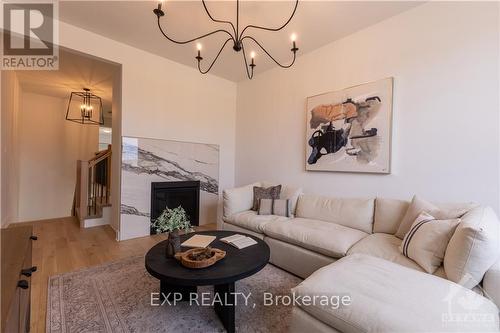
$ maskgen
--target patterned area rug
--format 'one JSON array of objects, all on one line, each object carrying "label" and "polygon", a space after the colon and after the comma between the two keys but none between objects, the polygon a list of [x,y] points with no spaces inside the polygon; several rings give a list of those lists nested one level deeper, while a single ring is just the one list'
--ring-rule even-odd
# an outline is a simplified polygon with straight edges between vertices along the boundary
[{"label": "patterned area rug", "polygon": [[[185,302],[175,305],[151,306],[151,293],[159,292],[159,281],[148,274],[144,267],[144,257],[140,256],[88,269],[50,277],[49,282],[47,314],[47,332],[172,332],[179,333],[183,332],[196,333],[225,332],[212,307],[201,305],[202,296],[211,301],[213,297],[208,298],[214,288],[202,287],[198,290],[200,305]],[[248,278],[236,282],[236,292],[247,294],[251,293],[246,306],[243,297],[238,297],[239,301],[236,311],[236,332],[286,332],[290,321],[292,306],[274,305],[270,308],[264,305],[264,293],[271,293],[275,295],[290,295],[290,289],[300,283],[301,279],[268,264],[263,270]]]}]

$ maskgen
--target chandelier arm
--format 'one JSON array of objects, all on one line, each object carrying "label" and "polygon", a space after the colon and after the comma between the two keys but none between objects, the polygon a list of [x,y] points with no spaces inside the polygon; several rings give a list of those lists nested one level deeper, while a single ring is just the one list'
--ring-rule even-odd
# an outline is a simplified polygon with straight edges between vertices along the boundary
[{"label": "chandelier arm", "polygon": [[206,12],[210,19],[215,22],[222,23],[230,24],[233,30],[236,39],[237,36],[237,32],[233,23],[229,21],[222,20],[216,19],[213,17],[209,11],[205,2],[205,0],[202,0],[203,5]]},{"label": "chandelier arm", "polygon": [[201,68],[201,60],[198,60],[198,68],[200,72],[200,73],[205,74],[209,72],[215,63],[228,42],[232,40],[232,38],[228,38],[224,43],[220,49],[216,56],[206,71],[203,71]]},{"label": "chandelier arm", "polygon": [[282,29],[286,26],[287,26],[290,21],[291,21],[295,14],[297,9],[299,0],[296,0],[295,5],[293,11],[291,15],[288,19],[284,24],[277,28],[272,28],[254,25],[248,25],[244,28],[239,36],[239,39],[242,40],[243,38],[244,33],[248,28],[252,28],[270,31],[278,31]]},{"label": "chandelier arm", "polygon": [[158,17],[158,21],[157,19],[159,29],[160,31],[166,39],[177,44],[187,44],[194,41],[199,40],[214,34],[221,32],[223,32],[227,34],[231,37],[230,39],[234,41],[234,38],[232,34],[228,31],[224,29],[219,29],[203,35],[197,37],[189,40],[181,41],[175,40],[169,37],[163,30],[160,23],[160,17]]},{"label": "chandelier arm", "polygon": [[284,65],[277,61],[261,44],[254,38],[250,36],[246,36],[241,39],[241,41],[248,38],[257,44],[275,63],[279,66],[283,68],[290,68],[294,63],[296,59],[296,53],[294,50],[293,54],[293,58],[292,62],[288,65]]},{"label": "chandelier arm", "polygon": [[243,57],[244,59],[245,65],[247,76],[250,80],[253,78],[254,71],[253,70],[253,66],[251,69],[251,75],[248,68],[249,67],[248,64],[246,57],[246,55],[243,43],[241,44]]}]

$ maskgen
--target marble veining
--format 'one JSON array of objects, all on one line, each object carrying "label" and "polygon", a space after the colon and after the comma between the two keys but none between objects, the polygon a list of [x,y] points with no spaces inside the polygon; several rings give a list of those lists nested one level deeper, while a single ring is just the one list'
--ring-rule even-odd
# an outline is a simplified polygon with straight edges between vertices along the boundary
[{"label": "marble veining", "polygon": [[[122,169],[131,172],[138,174],[154,174],[162,178],[170,180],[174,179],[179,181],[192,180],[200,180],[200,190],[211,193],[218,194],[218,181],[208,175],[198,172],[191,172],[174,161],[167,160],[148,151],[138,148],[137,151],[138,157],[138,161],[137,165],[122,163]],[[209,164],[206,162],[197,160],[193,158],[192,162],[203,164]],[[124,150],[131,149],[135,148],[124,144]]]},{"label": "marble veining", "polygon": [[151,182],[186,181],[195,180],[200,181],[200,224],[216,222],[219,191],[219,145],[142,138],[122,137],[122,155],[121,221],[120,238],[125,239],[149,235]]},{"label": "marble veining", "polygon": [[150,217],[150,213],[141,212],[139,211],[135,208],[134,207],[123,204],[121,204],[121,213],[124,214],[141,216]]}]

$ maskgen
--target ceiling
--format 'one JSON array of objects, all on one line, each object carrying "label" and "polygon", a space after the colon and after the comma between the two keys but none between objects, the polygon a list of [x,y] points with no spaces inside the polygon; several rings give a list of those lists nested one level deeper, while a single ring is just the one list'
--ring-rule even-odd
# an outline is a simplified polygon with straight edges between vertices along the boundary
[{"label": "ceiling", "polygon": [[[295,16],[287,27],[277,33],[252,29],[247,30],[263,44],[275,58],[285,63],[292,60],[290,34],[297,33],[298,55],[309,52],[329,43],[416,6],[422,2],[408,1],[300,1]],[[157,5],[158,1],[61,1],[59,11],[60,19],[73,25],[192,67],[197,67],[195,43],[178,45],[168,41],[161,34],[157,26],[156,16],[151,12]],[[163,3],[166,14],[161,21],[165,31],[177,40],[189,39],[219,28],[227,28],[227,25],[212,22],[206,14],[201,1],[176,1],[168,0]],[[240,28],[250,23],[264,26],[275,27],[283,24],[291,14],[295,1],[241,1],[240,6]],[[236,53],[228,43],[211,72],[216,75],[234,81],[240,81],[247,78],[241,52]],[[213,17],[223,20],[235,21],[236,1],[206,1],[207,5]],[[214,58],[227,35],[220,33],[201,40],[203,47],[202,53],[204,66]],[[255,75],[276,66],[258,47],[249,43],[245,47],[247,52],[256,51]]]},{"label": "ceiling", "polygon": [[16,71],[16,73],[23,91],[64,98],[69,98],[71,91],[81,91],[85,87],[91,89],[91,92],[102,98],[106,118],[110,116],[112,96],[113,75],[119,67],[116,65],[103,60],[60,48],[59,51],[59,70],[55,71],[46,70],[36,71]]}]

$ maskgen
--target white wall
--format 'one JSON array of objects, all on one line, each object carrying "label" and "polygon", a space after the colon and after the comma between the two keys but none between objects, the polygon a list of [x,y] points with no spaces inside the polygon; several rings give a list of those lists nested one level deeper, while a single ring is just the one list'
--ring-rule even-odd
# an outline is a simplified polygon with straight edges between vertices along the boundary
[{"label": "white wall", "polygon": [[[288,70],[274,69],[238,84],[237,108],[236,183],[240,185],[263,179],[301,185],[307,192],[349,197],[366,197],[381,196],[407,199],[415,192],[433,201],[477,201],[499,209],[499,158],[498,3],[448,2],[433,2],[422,5],[300,57],[294,67]],[[305,97],[394,76],[393,162],[391,175],[377,175],[305,171]]]},{"label": "white wall", "polygon": [[17,221],[21,222],[71,216],[71,212],[76,180],[76,168],[77,160],[89,160],[98,149],[98,126],[86,126],[65,120],[67,99],[30,93],[23,91],[21,97],[22,103],[18,121],[19,141],[18,149],[19,155],[19,164],[18,175],[19,179],[18,210]]},{"label": "white wall", "polygon": [[[121,125],[121,135],[216,144],[220,145],[220,188],[232,187],[234,183],[235,143],[236,83],[210,75],[202,75],[194,69],[98,35],[60,22],[60,42],[62,46],[103,58],[122,65],[121,114],[121,119],[113,120],[113,147],[120,147],[120,133],[114,130]],[[119,209],[117,192],[112,192],[114,212],[113,219],[118,219]],[[113,116],[118,109],[113,105]],[[128,227],[121,224],[120,229]],[[119,178],[114,178],[115,185]]]}]

